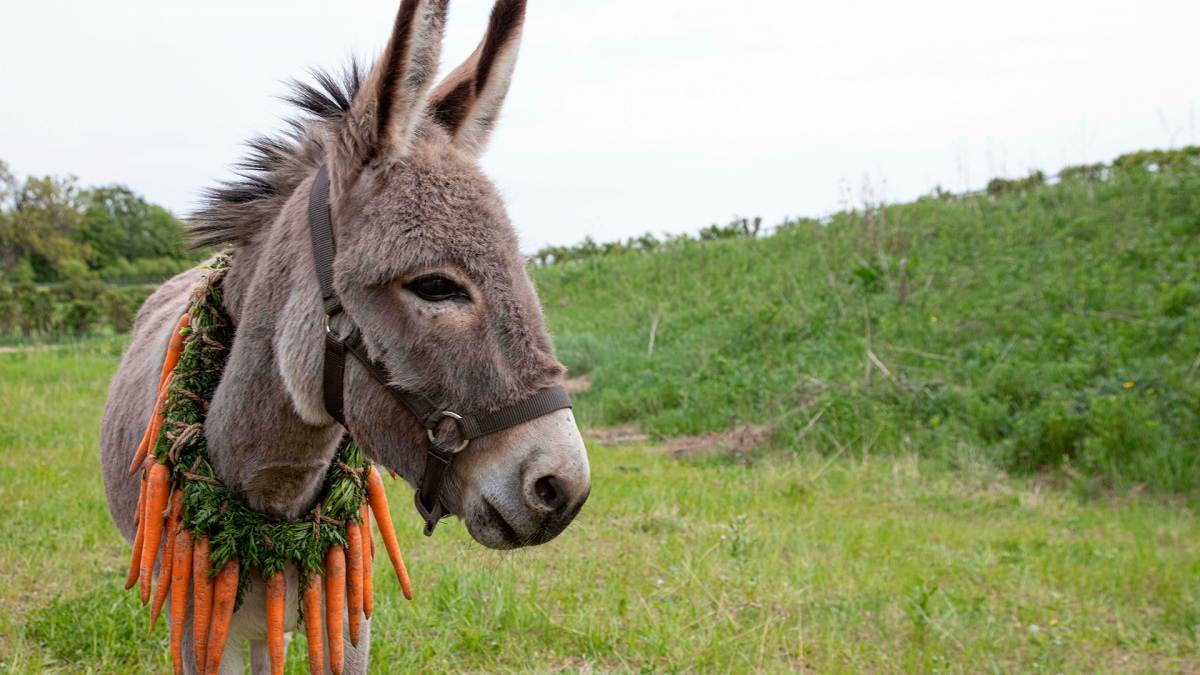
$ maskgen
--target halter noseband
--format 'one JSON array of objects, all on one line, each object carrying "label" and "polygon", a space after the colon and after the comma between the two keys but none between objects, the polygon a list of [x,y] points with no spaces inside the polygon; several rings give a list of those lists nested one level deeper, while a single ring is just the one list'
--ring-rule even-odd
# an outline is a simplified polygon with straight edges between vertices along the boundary
[{"label": "halter noseband", "polygon": [[[546,388],[528,398],[492,412],[482,411],[467,415],[460,415],[435,404],[422,395],[404,390],[390,383],[392,379],[384,365],[370,358],[360,330],[352,320],[344,321],[349,327],[343,335],[333,331],[331,319],[345,312],[333,286],[333,265],[335,250],[328,202],[329,182],[327,166],[321,166],[311,187],[308,217],[316,267],[324,303],[326,336],[323,375],[323,397],[326,411],[345,428],[343,390],[346,352],[350,353],[404,406],[415,415],[427,432],[429,441],[425,469],[415,495],[415,506],[425,521],[424,535],[431,536],[439,520],[448,514],[440,497],[443,480],[455,455],[465,449],[471,440],[511,427],[571,406],[570,398],[560,384]],[[448,419],[458,431],[450,439],[442,440],[441,428]]]}]

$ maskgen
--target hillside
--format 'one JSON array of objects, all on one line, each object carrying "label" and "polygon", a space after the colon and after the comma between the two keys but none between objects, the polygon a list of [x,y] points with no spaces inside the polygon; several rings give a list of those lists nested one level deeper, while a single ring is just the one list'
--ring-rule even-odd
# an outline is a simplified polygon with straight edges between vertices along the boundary
[{"label": "hillside", "polygon": [[751,236],[748,229],[710,227],[708,241],[685,238],[663,243],[579,247],[544,253],[534,275],[562,358],[575,376],[587,375],[592,387],[576,396],[579,421],[593,427],[634,424],[655,437],[699,434],[745,423],[772,426],[774,451],[899,455],[912,451],[958,463],[984,459],[1016,472],[1060,466],[1085,491],[1147,483],[1160,491],[1191,492],[1200,480],[1200,172],[1196,149],[1128,155],[1107,166],[1075,167],[1049,185],[1040,173],[1019,181],[993,181],[986,194],[937,194],[905,205],[871,204],[824,219],[789,222],[768,236]]}]

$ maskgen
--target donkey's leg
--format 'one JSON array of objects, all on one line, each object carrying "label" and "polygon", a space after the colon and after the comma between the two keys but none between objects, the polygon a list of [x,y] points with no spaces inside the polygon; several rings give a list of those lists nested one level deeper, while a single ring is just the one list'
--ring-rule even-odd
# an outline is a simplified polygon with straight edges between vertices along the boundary
[{"label": "donkey's leg", "polygon": [[[369,658],[370,632],[370,620],[364,619],[362,623],[362,632],[357,649],[351,645],[347,614],[343,619],[343,646],[344,657],[343,662],[344,666],[343,671],[344,675],[365,675]],[[325,649],[325,673],[331,673],[330,667],[329,644],[327,638],[324,645]]]},{"label": "donkey's leg", "polygon": [[344,674],[349,675],[365,675],[369,658],[370,636],[370,621],[364,618],[362,622],[362,631],[357,648],[351,646],[347,618],[344,622],[344,637],[345,651]]},{"label": "donkey's leg", "polygon": [[200,675],[196,666],[194,646],[194,628],[190,597],[189,592],[189,609],[186,615],[182,637],[182,662],[184,675]]},{"label": "donkey's leg", "polygon": [[250,669],[251,675],[269,675],[271,671],[270,668],[270,656],[268,644],[265,640],[253,640],[249,642],[250,664]]},{"label": "donkey's leg", "polygon": [[[270,675],[271,671],[271,665],[269,647],[267,640],[252,640],[249,647],[250,653],[250,667],[251,675]],[[285,656],[293,636],[292,632],[284,632],[284,650]]]}]

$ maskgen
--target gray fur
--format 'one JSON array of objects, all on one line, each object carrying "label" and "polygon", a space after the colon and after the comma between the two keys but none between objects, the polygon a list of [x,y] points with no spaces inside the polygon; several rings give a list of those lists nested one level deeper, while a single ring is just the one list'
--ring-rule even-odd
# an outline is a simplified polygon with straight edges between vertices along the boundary
[{"label": "gray fur", "polygon": [[[289,137],[257,142],[259,174],[216,191],[210,204],[196,216],[196,230],[202,242],[232,244],[236,261],[225,279],[226,306],[237,334],[204,431],[216,476],[252,509],[292,519],[311,510],[343,429],[325,411],[321,396],[324,318],[307,225],[308,188],[319,165],[328,164],[331,177],[330,202],[338,251],[334,283],[349,315],[360,325],[371,356],[385,364],[400,384],[460,412],[499,409],[561,379],[564,373],[544,326],[540,306],[501,199],[475,163],[510,77],[521,21],[490,65],[497,71],[484,109],[489,119],[473,126],[471,143],[458,142],[429,112],[428,95],[445,17],[446,0],[403,0],[389,48],[349,101],[308,105],[321,110]],[[560,533],[579,511],[591,490],[587,457],[569,409],[475,441],[454,463],[443,492],[444,503],[481,543],[498,549],[543,543]],[[131,345],[113,381],[101,431],[101,459],[111,516],[127,542],[133,539],[138,480],[127,476],[127,468],[148,420],[169,335],[202,273],[192,270],[169,281],[147,300],[135,322]],[[416,485],[424,466],[425,430],[366,370],[350,358],[345,381],[346,420],[368,457]],[[428,302],[404,287],[412,280],[437,271],[467,288],[471,302]],[[247,601],[237,615],[226,654],[235,668],[242,641],[263,639],[261,602]],[[552,500],[536,489],[539,479],[552,478],[559,494]],[[501,0],[508,12],[523,15],[524,3]],[[367,649],[356,655],[356,671],[365,671]],[[416,518],[399,526],[420,526]],[[290,601],[296,580],[289,578]]]}]

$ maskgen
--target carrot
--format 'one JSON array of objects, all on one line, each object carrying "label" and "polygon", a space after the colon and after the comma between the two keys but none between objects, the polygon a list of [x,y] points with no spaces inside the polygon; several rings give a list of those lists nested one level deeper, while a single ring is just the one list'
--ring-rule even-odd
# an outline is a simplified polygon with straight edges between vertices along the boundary
[{"label": "carrot", "polygon": [[370,556],[373,561],[376,553],[375,541],[370,526],[370,520],[371,520],[369,504],[364,503],[360,513],[361,518],[363,522],[362,526],[365,540],[369,541],[370,545]]},{"label": "carrot", "polygon": [[188,531],[180,528],[174,545],[171,582],[172,600],[170,623],[171,632],[170,645],[175,675],[181,675],[183,671],[182,650],[182,639],[187,610],[193,564],[193,545],[191,535]]},{"label": "carrot", "polygon": [[171,379],[171,373],[168,373],[165,379],[161,381],[150,420],[140,445],[131,463],[129,475],[134,475],[153,447],[158,436],[169,390],[169,383]]},{"label": "carrot", "polygon": [[159,585],[155,593],[151,608],[150,632],[152,632],[161,611],[171,585],[176,536],[181,522],[183,503],[183,495],[182,490],[177,488],[170,497],[170,515],[166,520],[165,540],[161,566],[159,574]]},{"label": "carrot", "polygon": [[151,413],[150,422],[142,436],[142,443],[138,443],[138,452],[133,454],[133,460],[130,464],[130,476],[138,472],[138,467],[150,452],[158,436],[154,430],[154,420],[161,416],[163,407],[166,403],[167,380],[172,372],[179,363],[179,358],[184,352],[184,336],[179,334],[186,328],[192,317],[184,314],[175,325],[175,330],[170,337],[170,343],[167,347],[167,358],[162,365],[162,371],[158,378],[158,392],[155,396],[154,412]]},{"label": "carrot", "polygon": [[352,646],[356,647],[361,635],[363,614],[363,586],[362,582],[363,564],[363,545],[360,525],[351,523],[347,525],[346,530],[349,545],[345,551],[346,569],[347,603],[350,639]]},{"label": "carrot", "polygon": [[345,608],[345,588],[346,564],[343,549],[336,544],[328,549],[325,560],[325,620],[332,675],[341,675],[344,663],[343,615]]},{"label": "carrot", "polygon": [[284,572],[279,570],[266,580],[266,611],[267,639],[269,650],[272,675],[282,675],[284,667],[284,623],[287,589],[287,584]]},{"label": "carrot", "polygon": [[[150,422],[130,466],[129,475],[133,475],[153,446],[158,434],[155,428],[155,421],[161,417],[165,404],[167,383],[181,356],[184,338],[181,334],[182,330],[187,327],[190,321],[190,315],[184,314],[178,322],[169,344],[166,358],[160,374],[160,379],[155,402]],[[157,426],[161,430],[161,423]]]},{"label": "carrot", "polygon": [[146,521],[146,531],[140,563],[140,588],[143,605],[149,603],[154,565],[158,557],[165,519],[163,513],[166,509],[170,484],[170,473],[165,465],[154,463],[150,471],[146,509],[144,516]]},{"label": "carrot", "polygon": [[303,609],[307,640],[310,666],[310,675],[324,675],[324,644],[322,636],[321,604],[323,595],[322,582],[322,577],[318,572],[314,571],[308,574],[308,584],[303,595]]},{"label": "carrot", "polygon": [[213,581],[209,577],[210,566],[209,549],[209,540],[207,535],[202,535],[195,541],[193,553],[193,624],[194,630],[193,641],[197,672],[204,674],[208,648],[208,637],[212,614],[214,587]]},{"label": "carrot", "polygon": [[151,444],[151,437],[154,426],[154,422],[161,414],[164,401],[163,395],[165,391],[160,382],[160,386],[156,395],[151,417],[138,448],[131,462],[129,473],[130,476],[134,475],[148,455]]},{"label": "carrot", "polygon": [[373,612],[373,573],[374,541],[370,525],[370,509],[365,503],[359,512],[362,520],[361,529],[363,539],[370,542],[370,553],[368,558],[366,554],[367,548],[364,544],[364,552],[363,577],[363,608],[365,618],[370,619]]},{"label": "carrot", "polygon": [[205,672],[209,675],[218,675],[219,668],[223,655],[230,628],[236,600],[239,576],[239,562],[235,559],[230,559],[215,578],[215,583],[212,618],[208,640],[208,653]]},{"label": "carrot", "polygon": [[381,478],[377,470],[373,466],[368,475],[368,494],[370,505],[376,519],[381,536],[398,578],[405,598],[411,600],[413,596],[410,582],[406,568],[403,561],[395,534]]},{"label": "carrot", "polygon": [[146,494],[148,482],[148,475],[143,473],[141,481],[140,495],[136,512],[135,521],[138,525],[131,555],[131,562],[125,590],[130,590],[138,583],[140,572],[140,564],[145,534],[146,519],[144,515],[146,504]]}]

